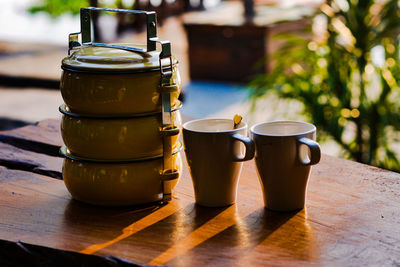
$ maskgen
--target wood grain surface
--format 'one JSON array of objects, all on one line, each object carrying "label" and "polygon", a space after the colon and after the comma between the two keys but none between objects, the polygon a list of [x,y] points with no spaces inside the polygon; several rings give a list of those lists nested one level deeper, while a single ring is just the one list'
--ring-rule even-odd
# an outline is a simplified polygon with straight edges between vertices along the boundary
[{"label": "wood grain surface", "polygon": [[[39,124],[0,133],[0,239],[22,242],[89,254],[118,256],[141,264],[163,264],[177,266],[195,266],[208,265],[219,266],[286,265],[381,266],[400,266],[400,175],[395,173],[345,160],[323,155],[320,163],[313,167],[309,183],[306,208],[298,212],[286,213],[271,212],[264,208],[254,161],[244,163],[239,185],[237,204],[222,208],[206,208],[195,205],[191,180],[186,166],[171,202],[164,206],[147,205],[138,207],[106,208],[87,205],[72,199],[61,180],[54,178],[54,174],[61,173],[62,160],[53,153],[53,149],[61,144],[59,121],[45,121]],[[42,152],[39,147],[41,143],[46,144]]]}]

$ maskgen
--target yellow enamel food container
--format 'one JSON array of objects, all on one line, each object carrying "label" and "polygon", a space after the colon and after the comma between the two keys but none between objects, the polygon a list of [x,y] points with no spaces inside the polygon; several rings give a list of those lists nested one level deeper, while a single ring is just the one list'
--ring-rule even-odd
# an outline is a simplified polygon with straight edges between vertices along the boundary
[{"label": "yellow enamel food container", "polygon": [[167,172],[163,171],[163,157],[157,157],[150,159],[132,162],[101,162],[82,160],[71,155],[64,146],[60,151],[65,157],[62,171],[63,175],[63,179],[68,190],[74,199],[91,204],[107,206],[118,206],[133,205],[156,202],[163,200],[163,182],[167,180],[171,182],[171,188],[175,187],[182,171],[182,160],[178,149],[175,150],[171,159],[173,169]]},{"label": "yellow enamel food container", "polygon": [[61,105],[60,110],[63,114],[61,125],[61,132],[64,143],[68,148],[72,155],[84,158],[102,160],[133,160],[163,155],[163,146],[166,138],[169,138],[172,146],[172,150],[176,149],[179,145],[178,138],[181,126],[180,105],[171,112],[171,116],[172,126],[165,128],[162,127],[161,119],[161,113],[145,114],[129,117],[118,118],[114,117],[106,118],[85,117],[71,112],[65,105]]},{"label": "yellow enamel food container", "polygon": [[[178,97],[181,90],[181,79],[177,67],[178,63],[176,59],[159,58],[160,50],[145,52],[129,51],[107,47],[84,46],[62,60],[62,69],[63,69],[60,86],[62,96],[65,102],[72,112],[81,114],[92,115],[120,116],[161,111],[160,72],[160,64],[165,68],[172,68],[171,86],[169,88],[172,108],[178,105]],[[145,50],[146,46],[130,44],[118,44],[122,46],[130,46]]]}]

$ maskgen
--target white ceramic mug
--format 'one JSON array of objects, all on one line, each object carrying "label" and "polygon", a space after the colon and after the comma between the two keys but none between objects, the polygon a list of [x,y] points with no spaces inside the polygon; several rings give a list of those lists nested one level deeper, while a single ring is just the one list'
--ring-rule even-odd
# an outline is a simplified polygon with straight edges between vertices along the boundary
[{"label": "white ceramic mug", "polygon": [[[203,119],[186,122],[183,126],[183,138],[186,157],[194,188],[196,203],[203,206],[216,207],[226,206],[236,202],[236,198],[237,186],[242,166],[242,162],[253,158],[255,150],[254,143],[247,135],[247,124],[241,122],[236,129],[233,129],[233,120],[225,119]],[[241,142],[245,146],[240,146]]]},{"label": "white ceramic mug", "polygon": [[269,209],[280,211],[290,211],[304,208],[305,203],[306,192],[311,166],[320,162],[321,153],[319,145],[314,141],[316,137],[316,126],[305,122],[291,121],[275,121],[257,124],[250,128],[251,134],[256,146],[256,154],[255,159],[260,181],[262,187],[265,206]]}]

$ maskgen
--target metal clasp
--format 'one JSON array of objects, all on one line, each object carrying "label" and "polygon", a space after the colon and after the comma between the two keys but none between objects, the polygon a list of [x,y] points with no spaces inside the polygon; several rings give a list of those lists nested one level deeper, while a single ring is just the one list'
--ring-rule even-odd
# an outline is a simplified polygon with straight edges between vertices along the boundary
[{"label": "metal clasp", "polygon": [[163,193],[163,197],[162,201],[165,202],[172,200],[172,184],[175,180],[179,178],[179,171],[174,169],[167,169],[169,170],[164,170],[161,174],[160,172],[161,179],[163,182],[162,187]]}]

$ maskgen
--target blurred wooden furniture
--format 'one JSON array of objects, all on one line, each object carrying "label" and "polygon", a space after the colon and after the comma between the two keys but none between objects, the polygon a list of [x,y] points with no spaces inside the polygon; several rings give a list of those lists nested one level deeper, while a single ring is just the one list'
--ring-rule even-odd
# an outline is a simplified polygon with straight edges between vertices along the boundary
[{"label": "blurred wooden furniture", "polygon": [[206,11],[192,12],[183,15],[184,26],[187,34],[190,77],[195,80],[218,80],[240,82],[249,81],[254,75],[268,72],[268,57],[274,49],[275,43],[270,37],[279,32],[289,30],[300,31],[310,24],[310,20],[303,17],[312,15],[314,8],[309,6],[299,6],[291,8],[284,8],[276,6],[255,6],[255,17],[249,18],[244,17],[244,6],[242,1],[226,1],[217,7]]},{"label": "blurred wooden furniture", "polygon": [[[291,266],[304,265],[361,266],[398,265],[400,261],[400,174],[353,162],[324,155],[321,162],[313,168],[309,183],[306,209],[291,213],[277,213],[264,209],[259,183],[253,161],[245,162],[240,181],[237,204],[223,208],[203,208],[195,205],[190,177],[186,166],[171,202],[164,206],[151,206],[116,208],[105,208],[86,205],[72,200],[60,178],[62,161],[57,155],[61,140],[58,121],[43,121],[36,125],[0,132],[0,239],[15,242],[19,240],[27,243],[88,254],[117,256],[142,264],[165,264],[173,266],[201,266],[205,265],[220,266],[286,265]],[[4,259],[0,257],[0,266]]]}]

